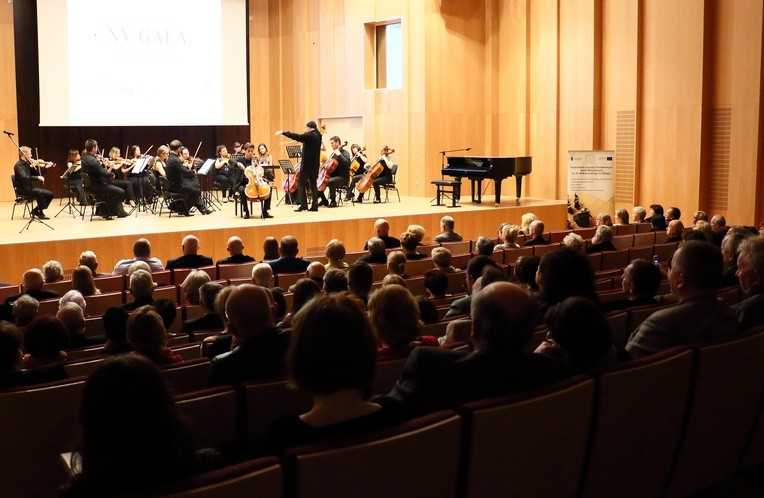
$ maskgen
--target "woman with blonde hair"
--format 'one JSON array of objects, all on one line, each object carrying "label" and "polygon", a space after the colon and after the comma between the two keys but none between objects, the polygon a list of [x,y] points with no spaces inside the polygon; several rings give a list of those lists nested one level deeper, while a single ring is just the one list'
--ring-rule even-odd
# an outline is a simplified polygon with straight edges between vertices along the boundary
[{"label": "woman with blonde hair", "polygon": [[501,243],[497,244],[494,248],[494,250],[499,249],[512,249],[519,248],[519,246],[516,242],[517,235],[519,234],[519,228],[515,225],[511,224],[507,224],[502,227],[501,234]]},{"label": "woman with blonde hair", "polygon": [[367,307],[373,330],[377,339],[378,346],[377,353],[379,358],[403,357],[408,356],[412,348],[419,345],[438,346],[437,338],[430,336],[420,337],[422,323],[420,319],[419,306],[409,290],[399,285],[389,285],[382,287],[372,294]]},{"label": "woman with blonde hair", "polygon": [[343,242],[337,239],[332,239],[327,244],[325,250],[325,255],[329,261],[325,266],[327,270],[335,268],[347,271],[349,264],[343,260],[346,254],[346,249]]},{"label": "woman with blonde hair", "polygon": [[442,247],[434,247],[431,252],[431,257],[436,269],[438,269],[446,273],[453,273],[458,270],[452,266],[452,253],[448,248]]},{"label": "woman with blonde hair", "polygon": [[387,255],[387,264],[388,274],[393,274],[398,275],[405,279],[409,277],[405,273],[407,259],[405,254],[400,251],[394,251]]},{"label": "woman with blonde hair", "polygon": [[530,224],[534,221],[536,221],[536,217],[535,214],[529,212],[524,214],[523,214],[521,218],[520,233],[526,234],[526,235],[530,234]]}]

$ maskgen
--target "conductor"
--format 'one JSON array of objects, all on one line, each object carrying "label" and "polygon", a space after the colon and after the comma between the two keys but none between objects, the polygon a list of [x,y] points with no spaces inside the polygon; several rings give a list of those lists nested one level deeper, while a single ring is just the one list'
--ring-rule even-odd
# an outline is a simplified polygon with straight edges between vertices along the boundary
[{"label": "conductor", "polygon": [[299,212],[308,210],[307,197],[307,189],[310,188],[314,193],[312,197],[312,204],[309,211],[318,211],[318,197],[315,193],[320,161],[321,134],[317,129],[316,121],[311,120],[306,123],[306,128],[304,133],[300,134],[287,131],[277,131],[276,135],[283,135],[288,137],[293,140],[303,143],[302,162],[300,172],[298,178],[298,199],[299,207],[294,211]]}]

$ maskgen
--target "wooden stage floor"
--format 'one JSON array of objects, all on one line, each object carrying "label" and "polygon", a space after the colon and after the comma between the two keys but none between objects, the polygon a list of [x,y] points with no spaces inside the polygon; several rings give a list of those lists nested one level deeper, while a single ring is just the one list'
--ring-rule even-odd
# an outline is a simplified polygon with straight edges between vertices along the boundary
[{"label": "wooden stage floor", "polygon": [[29,218],[20,218],[21,206],[16,207],[16,219],[10,220],[13,202],[0,202],[0,262],[0,281],[17,283],[26,269],[40,267],[50,259],[59,260],[65,268],[74,268],[83,249],[96,251],[102,272],[110,272],[115,262],[132,254],[132,243],[136,238],[145,237],[152,242],[152,254],[163,261],[180,255],[181,239],[191,232],[200,238],[200,252],[217,260],[227,256],[226,241],[231,235],[239,235],[245,242],[245,253],[262,259],[262,241],[268,236],[294,235],[298,238],[301,254],[322,254],[326,242],[334,237],[344,242],[348,251],[360,250],[373,233],[373,225],[376,218],[384,217],[391,223],[391,235],[398,236],[410,223],[425,226],[427,240],[439,233],[439,219],[447,214],[455,218],[457,232],[470,239],[483,235],[494,237],[499,223],[510,222],[519,224],[521,215],[530,211],[546,222],[546,230],[562,230],[566,226],[566,201],[524,198],[517,205],[514,199],[505,196],[498,208],[490,202],[479,205],[466,202],[456,209],[432,205],[430,198],[402,196],[400,204],[392,195],[389,203],[375,204],[369,202],[353,205],[349,202],[334,209],[322,208],[317,212],[294,212],[292,206],[273,200],[272,219],[263,220],[259,218],[259,205],[252,209],[258,216],[247,220],[235,216],[233,203],[221,204],[221,210],[207,216],[197,214],[191,218],[161,216],[142,212],[123,219],[108,221],[96,217],[91,221],[73,217],[64,212],[54,218],[60,208],[58,199],[54,199],[45,213],[52,218],[48,222],[54,231],[37,222],[19,233]]}]

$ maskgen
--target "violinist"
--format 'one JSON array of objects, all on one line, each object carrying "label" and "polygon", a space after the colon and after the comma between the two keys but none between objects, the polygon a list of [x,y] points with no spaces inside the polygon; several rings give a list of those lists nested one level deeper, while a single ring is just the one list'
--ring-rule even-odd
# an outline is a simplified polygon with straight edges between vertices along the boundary
[{"label": "violinist", "polygon": [[167,177],[166,170],[166,164],[169,157],[169,147],[165,145],[161,145],[157,150],[157,155],[154,159],[154,162],[152,167],[155,174],[160,177]]},{"label": "violinist", "polygon": [[134,199],[134,193],[133,186],[131,182],[123,179],[123,167],[126,160],[122,158],[120,149],[116,147],[112,147],[109,152],[109,159],[104,163],[110,173],[111,173],[116,177],[111,183],[125,191],[125,203],[132,206]]},{"label": "violinist", "polygon": [[77,191],[77,196],[78,202],[82,205],[87,205],[88,203],[86,194],[83,186],[81,172],[82,165],[81,162],[81,155],[79,151],[75,149],[70,149],[68,152],[67,165],[67,171],[74,166],[71,170],[67,178],[69,185],[75,187]]},{"label": "violinist", "polygon": [[177,139],[170,142],[169,146],[170,152],[166,165],[166,173],[169,184],[169,191],[180,194],[181,199],[185,200],[186,210],[179,213],[185,216],[191,216],[190,207],[196,207],[199,212],[204,215],[211,214],[211,211],[207,209],[201,201],[201,194],[196,177],[196,172],[183,166],[181,155],[183,144]]},{"label": "violinist", "polygon": [[43,210],[47,208],[53,197],[53,191],[33,186],[33,179],[37,179],[44,184],[44,177],[40,174],[33,176],[31,168],[33,161],[31,157],[31,149],[27,146],[20,147],[19,160],[14,166],[15,182],[18,192],[23,195],[36,198],[37,206],[30,211],[32,216],[44,220],[50,219],[45,215]]},{"label": "violinist", "polygon": [[[276,132],[276,135],[283,135],[293,140],[303,143],[303,148],[301,165],[301,169],[298,178],[298,198],[299,206],[296,212],[304,211],[308,210],[307,197],[307,190],[311,189],[315,192],[320,162],[321,134],[318,130],[316,122],[311,120],[306,123],[306,127],[304,133],[300,134],[281,130]],[[309,211],[318,211],[318,195],[313,195],[312,205]]]},{"label": "violinist", "polygon": [[121,218],[128,216],[122,207],[122,203],[125,198],[125,191],[121,188],[111,183],[114,178],[114,174],[106,170],[101,161],[96,156],[98,149],[98,145],[96,141],[92,139],[88,139],[85,143],[85,149],[86,153],[82,159],[82,171],[90,176],[91,184],[90,191],[94,194],[102,196],[106,199],[107,206],[107,210],[96,213],[108,221],[115,215]]},{"label": "violinist", "polygon": [[196,158],[191,158],[189,149],[184,146],[181,150],[181,159],[183,166],[191,170],[195,173],[195,177],[187,179],[189,183],[196,186],[197,188],[201,188],[199,179],[197,175]]},{"label": "violinist", "polygon": [[149,168],[145,168],[139,173],[134,173],[134,168],[138,161],[142,156],[140,147],[137,145],[131,145],[128,150],[128,160],[123,163],[122,171],[128,175],[128,181],[133,185],[133,192],[138,192],[142,199],[148,203],[155,195],[155,191],[154,187],[155,181],[150,175],[152,174]]},{"label": "violinist", "polygon": [[215,171],[215,181],[221,189],[224,203],[232,200],[231,179],[233,173],[236,166],[235,162],[231,159],[226,146],[221,144],[217,146],[216,150]]},{"label": "violinist", "polygon": [[328,181],[328,185],[331,201],[329,204],[323,191],[319,192],[319,206],[327,206],[331,208],[337,207],[336,196],[336,189],[339,187],[347,187],[349,180],[349,169],[351,158],[349,152],[341,146],[341,140],[337,135],[330,138],[330,144],[333,150],[330,157],[337,160],[337,165],[334,171]]},{"label": "violinist", "polygon": [[[351,183],[347,190],[345,201],[352,201],[353,190],[358,182],[362,179],[365,171],[365,166],[368,161],[368,157],[364,154],[365,148],[361,148],[361,146],[357,144],[353,144],[351,147],[352,157],[350,174],[352,175]],[[358,165],[355,170],[353,172],[353,164],[355,161]],[[361,201],[364,196],[360,195]]]},{"label": "violinist", "polygon": [[[258,164],[264,166],[269,165],[273,165],[273,158],[269,151],[265,143],[260,143],[257,148],[258,154],[257,160]],[[264,172],[264,179],[269,182],[275,181],[275,175],[273,171],[265,169]]]},{"label": "violinist", "polygon": [[[237,169],[232,177],[234,182],[232,187],[233,191],[238,193],[243,216],[246,220],[250,218],[248,198],[246,194],[247,177],[244,172],[247,170],[253,171],[256,181],[263,181],[264,170],[261,165],[253,159],[255,146],[250,143],[246,143],[241,148],[244,154],[243,158],[237,162]],[[272,218],[268,211],[271,205],[270,195],[262,202],[262,218]]]}]

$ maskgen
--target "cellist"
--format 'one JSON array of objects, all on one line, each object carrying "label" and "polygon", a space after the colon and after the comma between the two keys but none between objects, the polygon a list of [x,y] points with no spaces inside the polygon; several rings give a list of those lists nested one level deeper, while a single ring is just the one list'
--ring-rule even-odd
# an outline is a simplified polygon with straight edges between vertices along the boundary
[{"label": "cellist", "polygon": [[336,189],[339,187],[347,187],[349,180],[349,169],[351,158],[349,152],[341,146],[341,139],[337,136],[330,137],[330,144],[333,150],[330,157],[336,160],[337,164],[328,181],[328,185],[331,202],[329,203],[323,191],[319,191],[319,206],[327,206],[333,208],[338,206],[336,199]]},{"label": "cellist", "polygon": [[[392,179],[392,169],[393,161],[391,155],[394,150],[384,144],[380,150],[380,157],[375,162],[370,164],[365,167],[366,171],[361,174],[354,176],[351,189],[354,187],[376,167],[381,167],[380,173],[373,180],[373,186],[375,193],[374,203],[381,203],[380,189],[380,185],[390,182]],[[363,203],[364,192],[359,192],[358,196],[355,202]]]},{"label": "cellist", "polygon": [[[256,181],[263,181],[264,169],[253,158],[255,146],[248,142],[241,147],[244,154],[243,158],[237,161],[237,169],[232,177],[233,183],[232,190],[238,193],[240,204],[244,219],[250,219],[249,206],[249,200],[246,194],[247,179],[249,175],[245,174],[246,170],[253,171]],[[270,195],[262,201],[262,218],[273,218],[268,212],[271,206]]]}]

